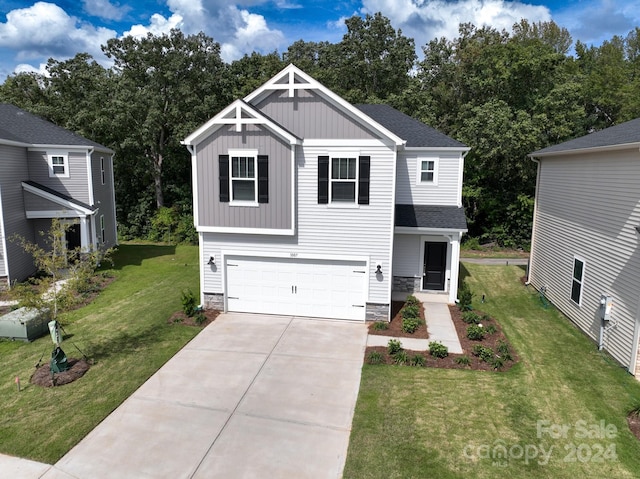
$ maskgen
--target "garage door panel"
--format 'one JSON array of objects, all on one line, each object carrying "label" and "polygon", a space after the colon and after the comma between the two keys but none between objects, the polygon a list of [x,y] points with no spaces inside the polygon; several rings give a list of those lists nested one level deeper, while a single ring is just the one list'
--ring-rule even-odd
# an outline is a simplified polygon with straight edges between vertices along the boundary
[{"label": "garage door panel", "polygon": [[355,262],[320,260],[290,260],[281,258],[233,257],[227,259],[227,308],[231,311],[310,316],[343,319],[364,319],[365,285],[364,262]]}]

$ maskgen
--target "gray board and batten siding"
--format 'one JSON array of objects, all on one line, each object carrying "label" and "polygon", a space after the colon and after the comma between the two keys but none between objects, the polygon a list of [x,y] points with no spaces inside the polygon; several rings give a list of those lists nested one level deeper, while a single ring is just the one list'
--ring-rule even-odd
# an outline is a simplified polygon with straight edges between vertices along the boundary
[{"label": "gray board and batten siding", "polygon": [[8,280],[12,282],[22,280],[35,272],[35,267],[31,256],[24,251],[17,241],[12,240],[14,235],[18,235],[30,241],[34,241],[34,231],[33,227],[26,218],[25,212],[22,181],[30,176],[27,159],[27,150],[23,147],[0,145],[0,188],[2,215],[4,223],[4,232],[6,237],[1,239],[5,245],[9,272],[4,272],[3,276],[9,275]]},{"label": "gray board and batten siding", "polygon": [[[640,155],[637,148],[604,152],[596,152],[540,158],[530,277],[531,283],[538,289],[545,287],[547,298],[597,343],[600,331],[600,295],[612,295],[614,300],[613,319],[605,335],[604,349],[631,372],[635,373],[635,364],[631,364],[637,345],[633,342],[639,304],[640,278],[640,253],[636,228],[640,223]],[[571,299],[574,255],[585,261],[581,304],[577,305]]]},{"label": "gray board and batten siding", "polygon": [[[290,145],[276,136],[272,135],[266,127],[259,125],[246,125],[241,132],[236,132],[233,126],[225,125],[218,129],[197,145],[197,180],[198,202],[201,206],[198,210],[198,225],[237,228],[262,228],[288,230],[293,227],[292,208],[292,167],[293,157]],[[219,169],[219,155],[228,155],[229,149],[256,149],[259,155],[268,155],[269,194],[268,203],[262,203],[257,207],[235,206],[228,202],[220,202]]]}]

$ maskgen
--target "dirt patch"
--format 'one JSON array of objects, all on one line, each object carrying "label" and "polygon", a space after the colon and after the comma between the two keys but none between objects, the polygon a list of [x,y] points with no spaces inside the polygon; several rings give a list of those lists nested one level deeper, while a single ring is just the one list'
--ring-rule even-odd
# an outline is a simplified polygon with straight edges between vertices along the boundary
[{"label": "dirt patch", "polygon": [[177,311],[169,318],[168,322],[171,324],[177,324],[181,325],[199,327],[203,328],[215,320],[220,313],[220,311],[211,309],[201,311],[205,319],[202,322],[198,323],[197,318],[188,316],[182,311]]},{"label": "dirt patch", "polygon": [[[452,319],[463,350],[462,354],[449,353],[446,358],[435,358],[428,352],[406,350],[410,365],[413,356],[422,356],[424,360],[424,366],[429,367],[456,369],[468,369],[490,371],[498,370],[503,371],[510,369],[519,360],[515,351],[509,344],[508,346],[511,359],[505,359],[500,367],[496,368],[495,363],[487,362],[472,354],[473,347],[479,344],[484,347],[491,348],[497,352],[497,348],[500,342],[508,342],[498,322],[493,318],[487,317],[481,321],[485,329],[491,325],[497,330],[493,333],[485,335],[484,339],[477,341],[468,339],[466,333],[468,325],[462,319],[462,313],[457,307],[449,305]],[[388,354],[387,347],[367,347],[365,353],[365,362],[369,362],[368,358],[371,352],[375,351],[381,354],[381,364],[397,364],[397,358]],[[468,358],[468,362],[458,360],[463,356]],[[478,315],[483,316],[483,312],[475,311]]]},{"label": "dirt patch", "polygon": [[426,325],[424,309],[421,303],[419,306],[419,315],[423,323],[418,327],[414,333],[407,333],[402,330],[402,317],[400,311],[405,303],[402,301],[393,301],[391,306],[392,308],[392,319],[390,323],[388,323],[388,329],[382,330],[378,330],[374,329],[375,321],[368,325],[368,333],[372,335],[377,335],[397,337],[403,337],[421,339],[428,339],[429,335]]},{"label": "dirt patch", "polygon": [[636,438],[640,440],[640,417],[638,414],[634,413],[630,413],[627,417],[627,421],[629,428]]},{"label": "dirt patch", "polygon": [[42,387],[48,387],[61,386],[72,382],[80,378],[89,370],[90,366],[89,362],[84,359],[69,358],[68,361],[69,369],[63,372],[51,374],[50,367],[48,363],[36,369],[30,380],[31,383]]}]

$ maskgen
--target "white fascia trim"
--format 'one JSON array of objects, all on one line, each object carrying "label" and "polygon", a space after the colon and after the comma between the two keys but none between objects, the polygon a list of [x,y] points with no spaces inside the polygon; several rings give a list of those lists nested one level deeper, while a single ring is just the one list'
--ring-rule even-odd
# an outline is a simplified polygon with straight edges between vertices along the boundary
[{"label": "white fascia trim", "polygon": [[429,154],[429,152],[450,152],[464,154],[468,153],[472,149],[469,147],[406,147],[402,150],[410,152],[424,152],[425,154]]},{"label": "white fascia trim", "polygon": [[[231,104],[216,115],[181,142],[184,145],[194,145],[210,134],[224,125],[235,125],[238,132],[242,131],[240,126],[251,124],[263,125],[291,144],[299,144],[300,140],[257,110],[250,105],[240,100],[236,100]],[[243,110],[252,115],[252,118],[242,118],[242,112]],[[231,118],[227,117],[231,112],[235,112],[235,117]]]},{"label": "white fascia trim", "polygon": [[95,211],[91,210],[75,204],[44,191],[23,182],[22,183],[23,189],[35,195],[48,200],[54,203],[81,213],[86,216],[91,215],[95,213]]},{"label": "white fascia trim", "polygon": [[231,233],[238,234],[261,235],[291,236],[295,234],[294,228],[288,229],[278,229],[256,228],[223,227],[203,226],[197,226],[196,229],[199,233]]},{"label": "white fascia trim", "polygon": [[88,187],[89,205],[95,205],[94,196],[92,164],[91,159],[92,161],[92,155],[95,150],[92,148],[87,150],[86,157],[86,163],[88,183]]},{"label": "white fascia trim", "polygon": [[32,144],[9,140],[5,139],[0,139],[0,144],[10,146],[25,147],[29,148]]},{"label": "white fascia trim", "polygon": [[631,143],[603,146],[586,148],[572,149],[560,151],[555,151],[538,154],[534,153],[527,155],[530,159],[539,158],[544,158],[558,156],[567,156],[607,151],[613,151],[631,149],[640,149],[640,141]]},{"label": "white fascia trim", "polygon": [[114,154],[115,152],[107,148],[100,148],[88,145],[73,145],[51,144],[30,144],[27,151],[59,150],[62,150],[72,152],[85,152],[89,150],[95,150],[107,153]]},{"label": "white fascia trim", "polygon": [[60,218],[86,218],[88,215],[81,213],[77,211],[63,210],[27,210],[25,213],[27,219],[37,219]]},{"label": "white fascia trim", "polygon": [[283,252],[271,252],[267,251],[257,252],[251,252],[235,250],[222,250],[222,254],[224,258],[231,256],[236,257],[249,258],[247,257],[269,258],[321,260],[331,261],[358,262],[364,262],[368,269],[369,266],[370,258],[367,256],[362,256],[358,255],[354,256],[344,255],[317,254],[311,253]]},{"label": "white fascia trim", "polygon": [[394,227],[394,233],[407,234],[416,234],[427,235],[431,234],[442,235],[450,234],[454,233],[459,234],[465,233],[469,230],[465,229],[458,229],[436,228],[409,227],[408,227]]},{"label": "white fascia trim", "polygon": [[[335,104],[361,123],[373,129],[389,139],[398,146],[404,145],[406,141],[378,123],[341,97],[301,70],[292,64],[290,64],[256,90],[245,97],[243,101],[250,103],[264,93],[276,90],[288,90],[291,98],[294,94],[295,90],[303,89],[318,90]],[[296,75],[303,79],[306,83],[293,84],[294,76]],[[281,80],[286,76],[288,77],[288,83],[276,83]]]},{"label": "white fascia trim", "polygon": [[[200,295],[200,305],[204,306],[205,282],[205,276],[204,245],[203,247],[204,242],[203,233],[198,233],[199,245],[199,273]],[[226,298],[225,300],[225,308],[226,306]],[[225,289],[223,284],[223,289]]]},{"label": "white fascia trim", "polygon": [[392,142],[386,142],[382,140],[374,139],[352,140],[354,139],[304,139],[302,143],[303,147],[337,147],[335,148],[343,147],[358,148],[381,147],[396,148],[396,144]]},{"label": "white fascia trim", "polygon": [[458,207],[462,207],[462,190],[463,184],[464,164],[464,160],[469,150],[461,153],[459,161],[459,167],[457,183],[457,190],[456,194],[457,204]]},{"label": "white fascia trim", "polygon": [[192,179],[192,186],[193,208],[193,217],[194,227],[198,229],[199,214],[198,197],[198,186],[197,163],[197,158],[196,145],[186,145],[187,148],[191,155]]},{"label": "white fascia trim", "polygon": [[294,145],[291,149],[291,230],[295,235],[296,225],[296,195],[297,173],[298,173],[296,165],[296,148]]}]

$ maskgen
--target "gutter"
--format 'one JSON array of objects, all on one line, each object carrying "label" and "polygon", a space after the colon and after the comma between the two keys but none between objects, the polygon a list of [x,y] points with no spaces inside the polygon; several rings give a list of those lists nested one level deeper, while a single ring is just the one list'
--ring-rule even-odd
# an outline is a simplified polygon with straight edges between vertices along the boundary
[{"label": "gutter", "polygon": [[527,273],[527,279],[524,285],[529,286],[531,283],[531,273],[534,255],[534,246],[536,226],[536,220],[538,205],[539,189],[541,166],[541,160],[529,155],[528,155],[531,160],[536,163],[537,167],[536,182],[536,186],[534,195],[534,206],[532,222],[532,231],[530,252],[529,259],[529,263]]}]

